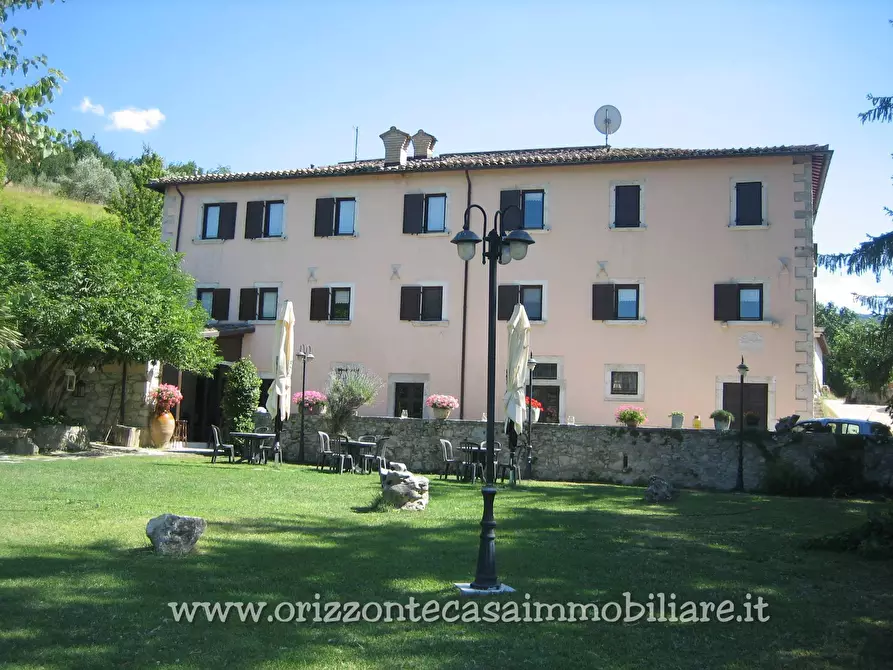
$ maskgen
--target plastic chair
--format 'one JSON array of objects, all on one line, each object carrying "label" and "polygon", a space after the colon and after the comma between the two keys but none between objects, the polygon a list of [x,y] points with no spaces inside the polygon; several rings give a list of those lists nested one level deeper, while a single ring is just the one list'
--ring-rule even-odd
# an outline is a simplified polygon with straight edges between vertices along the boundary
[{"label": "plastic chair", "polygon": [[445,439],[439,439],[442,452],[443,466],[443,470],[440,475],[440,479],[448,479],[451,468],[456,476],[457,482],[460,478],[460,471],[463,465],[462,460],[455,458],[452,445],[450,441]]},{"label": "plastic chair", "polygon": [[340,437],[336,439],[339,446],[338,452],[331,452],[330,459],[330,471],[335,472],[337,468],[338,474],[344,474],[346,465],[348,472],[353,473],[355,465],[352,454],[347,451],[346,441]]},{"label": "plastic chair", "polygon": [[225,444],[221,441],[219,428],[213,424],[211,427],[211,445],[213,449],[212,459],[211,460],[212,464],[216,463],[218,451],[223,451],[228,452],[229,463],[233,463],[234,453],[234,445],[230,444]]},{"label": "plastic chair", "polygon": [[[376,470],[387,466],[386,447],[386,443],[391,437],[384,436],[374,440],[377,444],[376,449],[374,454],[362,454],[362,465],[364,474],[372,474],[374,462],[378,466]],[[360,441],[368,441],[361,438]],[[364,436],[367,437],[375,437],[373,436]]]},{"label": "plastic chair", "polygon": [[318,446],[316,469],[319,470],[323,470],[328,464],[329,460],[334,454],[330,446],[330,439],[328,434],[318,430],[319,448]]}]

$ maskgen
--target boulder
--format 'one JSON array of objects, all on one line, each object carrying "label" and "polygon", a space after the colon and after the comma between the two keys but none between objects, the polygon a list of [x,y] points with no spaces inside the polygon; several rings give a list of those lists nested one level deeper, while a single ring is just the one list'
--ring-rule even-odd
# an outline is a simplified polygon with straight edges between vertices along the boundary
[{"label": "boulder", "polygon": [[38,453],[38,445],[31,438],[31,430],[23,428],[0,429],[0,451],[14,455],[34,455]]},{"label": "boulder", "polygon": [[165,514],[154,518],[149,521],[146,528],[146,535],[151,541],[156,553],[166,555],[185,555],[192,551],[196,543],[206,529],[206,521],[200,517],[182,516],[171,514]]},{"label": "boulder", "polygon": [[672,501],[676,497],[677,493],[674,487],[668,481],[656,476],[651,476],[644,495],[644,500],[648,503],[656,503]]},{"label": "boulder", "polygon": [[429,499],[429,479],[416,475],[404,470],[400,471],[389,470],[391,471],[380,471],[383,498],[386,503],[398,509],[414,511],[421,511],[427,507]]},{"label": "boulder", "polygon": [[60,451],[85,451],[90,449],[89,435],[87,429],[82,426],[56,425],[42,425],[35,428],[32,432],[32,438],[39,448],[41,453],[50,453]]}]

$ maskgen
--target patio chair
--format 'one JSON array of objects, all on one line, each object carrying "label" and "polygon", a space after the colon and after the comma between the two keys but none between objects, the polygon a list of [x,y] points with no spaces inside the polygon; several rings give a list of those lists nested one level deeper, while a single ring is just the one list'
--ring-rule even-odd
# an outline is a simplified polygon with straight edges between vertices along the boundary
[{"label": "patio chair", "polygon": [[[375,464],[375,469],[378,470],[383,467],[387,467],[386,447],[386,443],[391,437],[384,436],[374,440],[377,446],[374,454],[362,454],[362,467],[364,474],[371,474],[373,471],[373,464]],[[374,441],[372,440],[363,440],[361,437],[360,441]],[[363,436],[366,437],[375,437],[373,436]]]},{"label": "patio chair", "polygon": [[450,441],[445,439],[440,439],[440,443],[442,452],[443,464],[443,470],[440,476],[441,479],[447,479],[452,469],[456,476],[457,482],[460,477],[460,473],[463,463],[460,459],[455,458],[452,445]]},{"label": "patio chair", "polygon": [[234,458],[234,445],[222,443],[220,436],[220,431],[218,427],[214,425],[211,425],[211,434],[209,442],[209,446],[213,449],[212,458],[211,460],[212,464],[216,463],[218,451],[223,451],[228,453],[229,463],[232,463]]},{"label": "patio chair", "polygon": [[[514,460],[514,466],[511,461],[511,454],[506,450],[505,455],[499,454],[503,457],[495,463],[497,470],[496,476],[500,478],[500,482],[504,483],[506,476],[513,471],[515,475],[515,482],[521,482],[521,456],[523,449],[519,447],[515,449]],[[524,462],[526,463],[526,458]]]},{"label": "patio chair", "polygon": [[[484,481],[484,466],[479,457],[483,455],[478,451],[469,451],[462,449],[462,475],[463,479],[470,479],[472,483],[478,478]],[[481,445],[477,443],[465,439],[460,445],[460,449],[465,447],[476,449]]]},{"label": "patio chair", "polygon": [[[486,476],[486,441],[481,441],[480,445],[482,452],[481,454],[480,465],[482,473],[482,481],[487,481]],[[501,452],[502,446],[500,441],[494,439],[494,459],[493,468],[494,482],[496,478],[497,464]]]},{"label": "patio chair", "polygon": [[338,437],[336,440],[339,447],[338,452],[332,452],[330,458],[330,471],[335,472],[337,468],[338,474],[344,474],[346,467],[348,472],[353,473],[355,465],[353,455],[347,449],[345,438]]},{"label": "patio chair", "polygon": [[188,421],[183,420],[176,421],[174,433],[172,437],[172,443],[178,445],[182,448],[187,448],[188,436]]},{"label": "patio chair", "polygon": [[317,470],[322,470],[329,464],[330,459],[335,453],[331,450],[329,434],[318,430],[318,438],[319,442],[316,467]]}]

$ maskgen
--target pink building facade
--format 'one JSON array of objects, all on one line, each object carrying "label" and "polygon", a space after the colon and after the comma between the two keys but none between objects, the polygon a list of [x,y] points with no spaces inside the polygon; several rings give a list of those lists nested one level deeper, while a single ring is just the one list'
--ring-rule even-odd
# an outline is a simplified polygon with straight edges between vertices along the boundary
[{"label": "pink building facade", "polygon": [[[449,241],[462,227],[465,208],[474,202],[491,214],[510,203],[518,206],[508,224],[524,228],[536,240],[525,260],[499,267],[499,315],[504,318],[516,301],[524,302],[532,321],[531,347],[538,363],[533,394],[545,404],[549,421],[612,424],[619,405],[644,406],[651,426],[669,425],[672,410],[686,413],[685,425],[724,406],[739,414],[740,388],[736,368],[743,356],[750,370],[744,389],[746,406],[770,429],[778,418],[792,414],[813,416],[815,381],[814,351],[813,228],[831,152],[819,145],[738,150],[608,149],[602,147],[433,155],[434,137],[420,131],[413,138],[393,128],[384,135],[385,159],[283,172],[166,178],[151,185],[165,194],[163,236],[184,255],[183,268],[197,279],[197,298],[205,304],[222,338],[241,338],[240,353],[251,357],[265,378],[271,376],[274,320],[278,303],[290,299],[295,306],[297,344],[312,344],[315,360],[307,367],[307,389],[323,390],[328,375],[348,366],[364,366],[387,382],[379,400],[360,414],[430,416],[422,401],[431,393],[459,396],[463,418],[480,419],[485,410],[487,277],[479,255],[466,265]],[[499,329],[498,369],[505,366],[506,334]],[[301,370],[296,364],[293,388],[301,389]],[[471,226],[481,236],[483,223],[475,214]]]}]

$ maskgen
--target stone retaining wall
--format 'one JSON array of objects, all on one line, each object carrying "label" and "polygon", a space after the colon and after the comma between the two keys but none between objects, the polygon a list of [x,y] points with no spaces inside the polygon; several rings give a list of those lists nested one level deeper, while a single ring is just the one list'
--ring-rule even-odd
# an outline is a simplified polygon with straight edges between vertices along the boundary
[{"label": "stone retaining wall", "polygon": [[[702,430],[651,428],[630,429],[623,427],[582,425],[534,424],[532,441],[534,445],[533,477],[542,480],[610,482],[628,484],[645,483],[650,475],[658,475],[682,487],[728,490],[734,488],[737,469],[737,433]],[[466,438],[479,443],[485,438],[485,424],[479,421],[400,419],[384,417],[355,417],[347,430],[350,435],[374,434],[390,436],[387,455],[389,460],[403,462],[412,472],[431,473],[440,472],[442,461],[439,438],[449,439],[454,446]],[[761,490],[767,470],[767,456],[780,459],[809,481],[816,479],[820,454],[838,448],[833,436],[828,434],[800,434],[796,443],[776,442],[768,433],[745,434],[744,463],[744,483],[747,490]],[[893,490],[893,444],[867,444],[858,447],[865,480]],[[317,430],[328,430],[325,417],[307,416],[305,420],[305,462],[315,462],[318,445]],[[283,438],[286,460],[297,461],[300,417],[295,414],[283,428]],[[497,425],[497,439],[507,448],[507,438]]]}]

